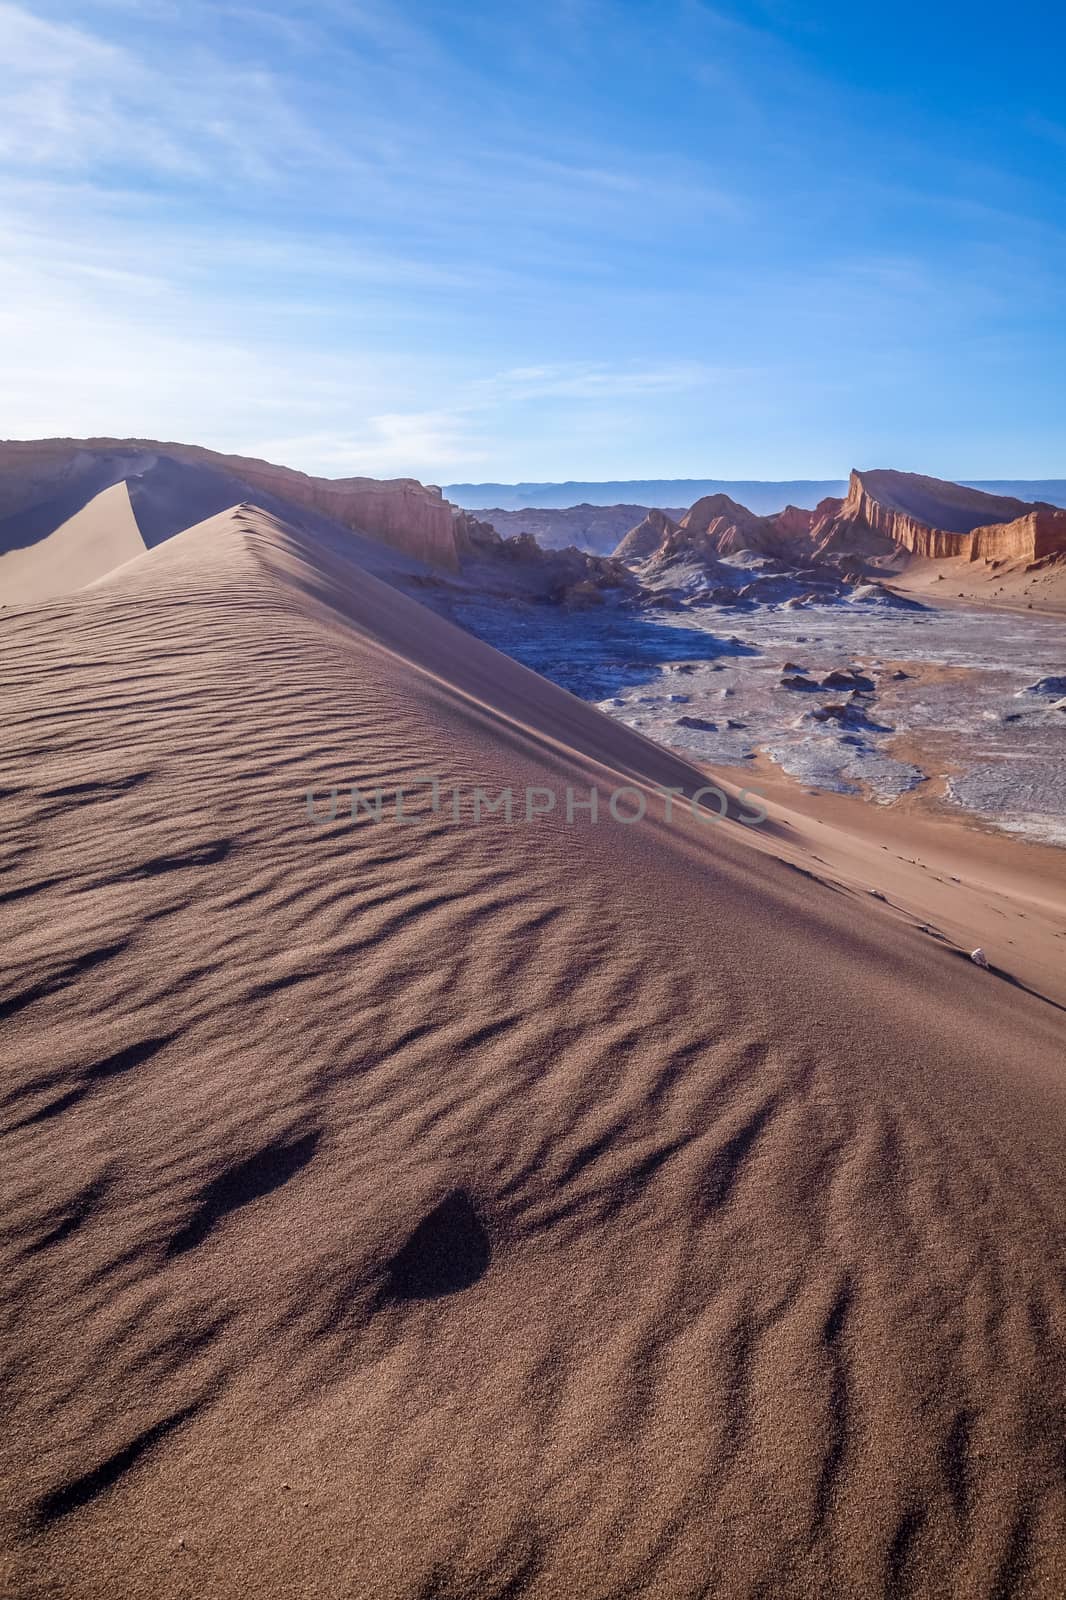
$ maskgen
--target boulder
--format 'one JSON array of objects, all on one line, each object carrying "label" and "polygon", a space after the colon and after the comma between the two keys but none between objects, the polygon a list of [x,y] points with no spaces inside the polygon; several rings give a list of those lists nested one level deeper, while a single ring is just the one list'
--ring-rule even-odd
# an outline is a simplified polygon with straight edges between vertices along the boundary
[{"label": "boulder", "polygon": [[834,669],[821,680],[821,688],[839,688],[872,691],[875,687],[874,680],[854,670]]}]

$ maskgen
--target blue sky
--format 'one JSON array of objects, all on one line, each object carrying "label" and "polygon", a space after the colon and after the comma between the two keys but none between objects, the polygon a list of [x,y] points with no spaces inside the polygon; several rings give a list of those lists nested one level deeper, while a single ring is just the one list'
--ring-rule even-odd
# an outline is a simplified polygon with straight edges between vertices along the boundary
[{"label": "blue sky", "polygon": [[1062,90],[1066,20],[1047,6],[797,4],[790,0],[711,6],[688,0],[547,0],[480,3],[84,0],[27,7],[0,0],[0,436],[103,433],[176,438],[263,455],[326,474],[416,475],[428,480],[839,476],[851,466],[892,466],[958,477],[1066,475],[1066,97]]}]

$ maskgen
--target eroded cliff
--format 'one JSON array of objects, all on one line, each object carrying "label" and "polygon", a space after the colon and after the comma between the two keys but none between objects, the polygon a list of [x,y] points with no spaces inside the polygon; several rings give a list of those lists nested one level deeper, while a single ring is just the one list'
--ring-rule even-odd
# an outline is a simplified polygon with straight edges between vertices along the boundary
[{"label": "eroded cliff", "polygon": [[845,501],[820,507],[811,533],[818,551],[848,549],[870,554],[897,548],[927,559],[1031,561],[1066,552],[1066,512],[1049,505],[1027,503],[1008,496],[993,495],[943,480],[898,471],[852,471]]}]

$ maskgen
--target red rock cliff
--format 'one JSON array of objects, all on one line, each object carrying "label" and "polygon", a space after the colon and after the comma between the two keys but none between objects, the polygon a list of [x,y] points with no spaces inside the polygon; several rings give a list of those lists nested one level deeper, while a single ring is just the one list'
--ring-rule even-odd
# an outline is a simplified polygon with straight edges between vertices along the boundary
[{"label": "red rock cliff", "polygon": [[1023,516],[1008,523],[974,529],[970,535],[969,559],[1020,561],[1030,562],[1052,555],[1066,554],[1066,509],[1039,504]]}]

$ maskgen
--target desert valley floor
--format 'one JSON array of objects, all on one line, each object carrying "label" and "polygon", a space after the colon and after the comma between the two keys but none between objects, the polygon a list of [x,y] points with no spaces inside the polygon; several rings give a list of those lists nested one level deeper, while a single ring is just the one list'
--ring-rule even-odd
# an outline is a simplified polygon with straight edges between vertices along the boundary
[{"label": "desert valley floor", "polygon": [[[506,1600],[510,1597],[1056,1597],[1066,1593],[1066,982],[1062,850],[832,793],[815,800],[764,763],[765,824],[659,804],[663,787],[691,795],[709,781],[701,751],[666,748],[503,655],[373,576],[345,544],[245,502],[138,554],[85,588],[0,611],[3,1218],[3,1593],[25,1600],[230,1600],[255,1595],[401,1600]],[[644,820],[625,825],[555,806],[526,822],[432,809],[427,776],[449,791],[634,789],[649,801]],[[306,796],[352,785],[419,794],[410,814],[309,816]],[[755,780],[721,766],[727,788]]]}]

